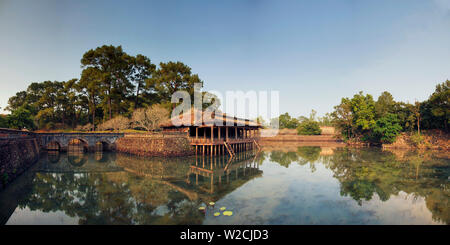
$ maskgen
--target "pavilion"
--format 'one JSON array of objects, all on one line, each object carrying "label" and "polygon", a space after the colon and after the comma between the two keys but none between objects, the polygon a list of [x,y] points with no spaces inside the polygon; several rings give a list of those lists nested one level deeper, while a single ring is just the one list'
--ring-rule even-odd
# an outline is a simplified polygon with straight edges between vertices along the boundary
[{"label": "pavilion", "polygon": [[195,150],[196,154],[209,155],[213,156],[226,154],[227,151],[230,156],[234,156],[236,152],[241,152],[255,149],[255,147],[260,148],[258,143],[259,135],[259,129],[263,126],[251,120],[232,117],[220,112],[210,112],[197,110],[193,108],[191,110],[169,120],[161,125],[164,132],[171,132],[175,131],[182,132],[186,132],[191,145],[195,146]]}]

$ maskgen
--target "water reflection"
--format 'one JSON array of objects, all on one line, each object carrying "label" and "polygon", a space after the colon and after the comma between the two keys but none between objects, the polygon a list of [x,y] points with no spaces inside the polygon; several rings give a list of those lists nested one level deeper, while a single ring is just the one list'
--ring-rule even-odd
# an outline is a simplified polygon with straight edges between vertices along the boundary
[{"label": "water reflection", "polygon": [[270,154],[270,160],[286,167],[293,163],[301,165],[309,164],[311,172],[315,171],[315,164],[319,162],[332,171],[334,176],[340,183],[340,195],[350,197],[360,205],[373,199],[375,195],[383,202],[387,201],[394,196],[398,196],[402,193],[410,194],[415,199],[424,198],[428,209],[432,212],[434,221],[450,224],[450,185],[449,181],[450,171],[450,162],[446,152],[425,152],[398,150],[384,151],[380,149],[369,149],[339,148],[333,149],[333,154],[321,154],[321,147],[298,147],[297,152],[287,152],[275,151]]},{"label": "water reflection", "polygon": [[[450,223],[449,206],[450,195],[449,188],[450,162],[445,153],[397,151],[391,152],[374,149],[354,149],[306,146],[302,147],[265,150],[256,155],[249,152],[240,154],[231,160],[225,156],[197,158],[145,158],[128,155],[102,152],[93,153],[71,152],[65,154],[54,152],[47,154],[32,168],[0,193],[0,224],[28,224],[35,220],[40,223],[113,224],[374,224],[397,223],[411,224],[420,223]],[[200,212],[197,207],[210,202],[232,209],[235,214],[231,217],[216,217]]]}]

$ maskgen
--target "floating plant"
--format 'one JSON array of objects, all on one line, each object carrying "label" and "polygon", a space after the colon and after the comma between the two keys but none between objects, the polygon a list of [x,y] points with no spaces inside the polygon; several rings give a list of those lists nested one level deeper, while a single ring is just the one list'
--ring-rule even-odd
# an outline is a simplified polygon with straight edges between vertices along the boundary
[{"label": "floating plant", "polygon": [[216,216],[220,216],[220,212],[216,212],[215,211],[214,216],[218,217]]},{"label": "floating plant", "polygon": [[227,207],[222,207],[221,206],[220,211],[224,211],[226,208]]},{"label": "floating plant", "polygon": [[199,207],[200,212],[201,211],[204,211],[206,209],[204,208],[206,207],[203,206]]},{"label": "floating plant", "polygon": [[215,204],[215,202],[210,202],[209,204],[210,206],[214,206]]},{"label": "floating plant", "polygon": [[232,211],[224,211],[223,214],[225,216],[232,216],[233,212],[232,214]]}]

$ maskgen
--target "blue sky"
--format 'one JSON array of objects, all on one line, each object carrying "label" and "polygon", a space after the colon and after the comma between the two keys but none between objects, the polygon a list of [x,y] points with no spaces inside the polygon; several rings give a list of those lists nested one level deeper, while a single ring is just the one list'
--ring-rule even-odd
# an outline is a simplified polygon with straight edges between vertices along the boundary
[{"label": "blue sky", "polygon": [[26,88],[29,83],[50,80],[64,81],[81,76],[80,60],[84,51],[106,44],[121,45],[127,53],[134,55],[140,53],[146,55],[156,64],[162,61],[181,61],[190,66],[205,82],[205,90],[216,90],[224,93],[228,90],[278,90],[280,94],[280,112],[288,112],[293,116],[306,115],[314,108],[321,115],[331,111],[341,98],[351,96],[361,90],[377,97],[382,91],[389,90],[396,100],[406,101],[425,100],[434,91],[435,85],[450,78],[450,0],[361,1],[357,0],[339,1],[157,1],[10,1],[0,0],[0,107],[5,107],[9,97]]}]

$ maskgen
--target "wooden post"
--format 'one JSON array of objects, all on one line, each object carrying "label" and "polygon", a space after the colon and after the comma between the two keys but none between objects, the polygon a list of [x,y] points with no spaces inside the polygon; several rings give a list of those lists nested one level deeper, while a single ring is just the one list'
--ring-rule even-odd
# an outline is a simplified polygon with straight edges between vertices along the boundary
[{"label": "wooden post", "polygon": [[220,127],[216,127],[218,128],[218,140],[222,139],[221,138],[221,128]]},{"label": "wooden post", "polygon": [[198,139],[198,127],[196,127],[196,139]]},{"label": "wooden post", "polygon": [[214,140],[214,137],[213,126],[211,126],[211,142],[215,141]]},{"label": "wooden post", "polygon": [[226,141],[228,141],[228,127],[226,127]]},{"label": "wooden post", "polygon": [[237,139],[238,131],[236,126],[235,129],[235,139]]}]

